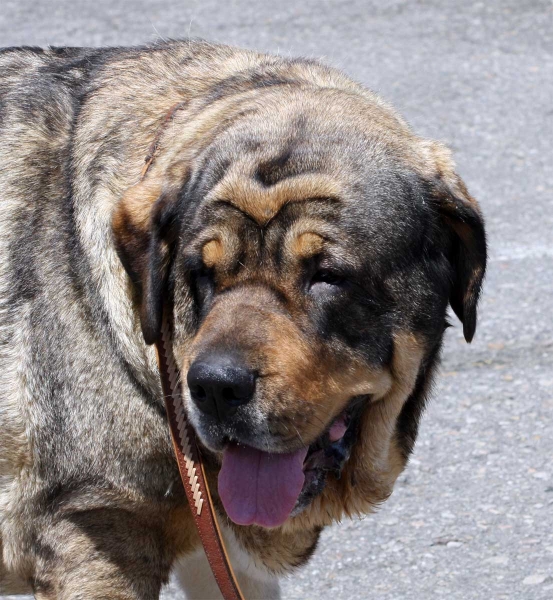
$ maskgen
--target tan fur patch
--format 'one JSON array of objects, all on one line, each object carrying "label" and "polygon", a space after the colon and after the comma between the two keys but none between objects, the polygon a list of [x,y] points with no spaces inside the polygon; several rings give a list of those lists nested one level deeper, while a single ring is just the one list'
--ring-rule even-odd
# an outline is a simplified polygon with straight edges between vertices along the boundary
[{"label": "tan fur patch", "polygon": [[202,256],[204,264],[209,268],[214,267],[218,263],[222,261],[224,257],[224,249],[222,243],[218,240],[211,240],[204,245],[202,249]]},{"label": "tan fur patch", "polygon": [[292,252],[302,258],[306,258],[314,255],[318,253],[323,249],[324,241],[320,235],[310,232],[306,232],[296,237],[292,243],[291,248]]},{"label": "tan fur patch", "polygon": [[204,239],[201,239],[197,242],[201,252],[203,264],[210,269],[214,269],[217,273],[217,281],[221,289],[234,282],[234,278],[231,273],[239,257],[243,242],[236,233],[230,222],[215,228],[206,230]]},{"label": "tan fur patch", "polygon": [[288,178],[268,188],[255,181],[250,177],[235,172],[225,178],[215,187],[209,195],[214,200],[220,200],[228,202],[245,213],[261,225],[267,225],[287,203],[303,201],[316,198],[339,198],[342,190],[337,181],[323,174],[306,174]]},{"label": "tan fur patch", "polygon": [[[304,216],[296,221],[289,228],[285,235],[284,250],[289,260],[296,263],[298,258],[306,258],[321,252],[323,249],[328,247],[332,254],[338,257],[342,253],[340,247],[333,241],[342,235],[342,232],[333,224],[318,218]],[[347,256],[346,260],[351,261],[351,257]]]},{"label": "tan fur patch", "polygon": [[149,179],[129,188],[124,195],[114,214],[113,221],[113,228],[116,235],[122,230],[124,221],[130,221],[135,228],[142,230],[147,230],[149,226],[151,208],[160,195],[162,188],[162,183],[158,180]]},{"label": "tan fur patch", "polygon": [[[366,365],[352,361],[347,365],[337,362],[329,355],[321,354],[320,350],[308,343],[291,321],[276,314],[265,315],[269,325],[265,334],[267,338],[266,345],[261,351],[265,354],[274,382],[267,382],[267,396],[271,397],[273,385],[277,394],[280,388],[288,391],[277,410],[290,415],[304,442],[311,443],[319,436],[322,428],[341,412],[352,397],[371,394],[375,398],[382,398],[391,387],[391,377],[386,369],[376,370]],[[270,410],[275,411],[275,407],[271,404]]]}]

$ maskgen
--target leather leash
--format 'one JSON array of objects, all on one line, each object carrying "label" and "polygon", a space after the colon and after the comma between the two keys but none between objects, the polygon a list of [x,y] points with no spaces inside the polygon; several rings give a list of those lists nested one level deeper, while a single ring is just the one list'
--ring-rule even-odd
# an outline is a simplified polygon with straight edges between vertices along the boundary
[{"label": "leather leash", "polygon": [[[171,325],[166,310],[164,310],[161,335],[155,346],[173,447],[183,485],[199,535],[211,569],[221,592],[225,600],[244,600],[228,557],[215,512],[202,461],[202,457],[193,428],[188,424],[181,393],[180,373],[173,356],[172,347]],[[183,100],[172,106],[158,129],[148,150],[140,176],[141,181],[145,178],[157,155],[162,135],[177,111],[187,105]]]},{"label": "leather leash", "polygon": [[168,319],[164,316],[160,339],[155,344],[161,380],[173,446],[181,478],[197,529],[209,563],[224,600],[244,600],[228,557],[218,524],[202,461],[202,457],[194,431],[187,420],[180,388],[180,374],[172,353],[171,328]]}]

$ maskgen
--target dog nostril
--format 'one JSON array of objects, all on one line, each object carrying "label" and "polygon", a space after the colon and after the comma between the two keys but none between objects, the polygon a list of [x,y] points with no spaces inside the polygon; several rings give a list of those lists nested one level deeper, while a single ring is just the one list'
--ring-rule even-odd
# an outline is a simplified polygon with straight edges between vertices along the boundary
[{"label": "dog nostril", "polygon": [[201,401],[205,400],[207,398],[207,394],[204,388],[203,387],[198,385],[199,386],[193,386],[190,391],[194,398]]},{"label": "dog nostril", "polygon": [[236,407],[244,404],[244,401],[248,399],[248,393],[242,393],[244,390],[238,390],[234,388],[228,387],[224,387],[221,391],[221,396],[224,402],[225,402],[232,407]]}]

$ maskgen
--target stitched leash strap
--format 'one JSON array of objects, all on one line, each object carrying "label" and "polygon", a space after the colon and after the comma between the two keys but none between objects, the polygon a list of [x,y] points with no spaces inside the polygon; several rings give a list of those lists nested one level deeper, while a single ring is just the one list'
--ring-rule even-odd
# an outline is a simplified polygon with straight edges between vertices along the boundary
[{"label": "stitched leash strap", "polygon": [[[180,474],[193,517],[209,563],[224,600],[244,600],[230,563],[218,524],[195,434],[187,420],[180,389],[180,374],[172,353],[172,341],[170,324],[164,313],[161,338],[155,343],[161,381],[170,428],[171,438]],[[166,128],[177,111],[187,104],[183,101],[172,106],[158,129],[148,151],[139,179],[144,180],[158,153],[160,141]]]},{"label": "stitched leash strap", "polygon": [[244,600],[231,566],[220,531],[204,471],[201,454],[197,445],[195,433],[187,420],[180,390],[180,375],[172,353],[171,333],[168,320],[164,317],[161,338],[156,344],[158,363],[169,423],[173,446],[181,478],[197,529],[209,563],[224,600]]}]

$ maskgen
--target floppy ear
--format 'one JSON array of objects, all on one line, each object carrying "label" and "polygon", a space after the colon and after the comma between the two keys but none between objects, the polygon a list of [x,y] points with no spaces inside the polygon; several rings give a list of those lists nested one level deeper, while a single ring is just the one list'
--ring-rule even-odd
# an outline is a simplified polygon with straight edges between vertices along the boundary
[{"label": "floppy ear", "polygon": [[477,201],[469,195],[464,183],[454,170],[454,166],[449,150],[440,144],[432,143],[430,147],[434,164],[434,174],[430,182],[431,198],[450,234],[449,260],[453,270],[453,280],[449,298],[452,309],[463,324],[463,331],[466,341],[470,343],[474,335],[477,321],[477,305],[486,268],[487,249],[484,222]]},{"label": "floppy ear", "polygon": [[177,207],[178,191],[161,190],[160,186],[151,182],[142,182],[128,190],[113,215],[112,226],[116,249],[121,260],[134,285],[139,306],[141,326],[146,344],[154,344],[161,333],[163,303],[167,293],[169,267],[177,235]]}]

